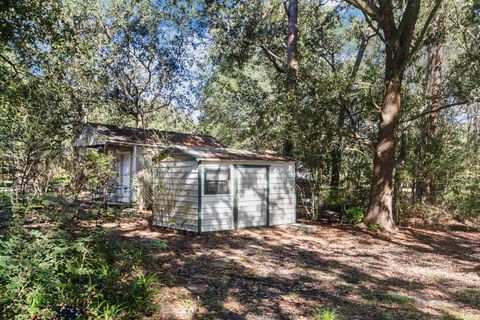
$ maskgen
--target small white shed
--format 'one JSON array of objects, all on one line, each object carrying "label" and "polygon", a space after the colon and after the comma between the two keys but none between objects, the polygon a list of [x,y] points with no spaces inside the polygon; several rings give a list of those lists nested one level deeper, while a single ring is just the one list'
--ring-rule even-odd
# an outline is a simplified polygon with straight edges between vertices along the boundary
[{"label": "small white shed", "polygon": [[151,168],[153,213],[153,225],[197,232],[216,231],[255,227],[262,227],[296,223],[295,163],[292,159],[279,154],[268,152],[254,152],[227,148],[173,147],[162,152],[156,158]]}]

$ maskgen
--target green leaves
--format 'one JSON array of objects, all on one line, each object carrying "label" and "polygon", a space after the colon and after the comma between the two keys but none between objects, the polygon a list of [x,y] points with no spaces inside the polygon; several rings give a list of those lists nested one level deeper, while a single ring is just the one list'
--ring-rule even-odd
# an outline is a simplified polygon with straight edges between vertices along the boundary
[{"label": "green leaves", "polygon": [[93,233],[86,237],[76,238],[56,226],[50,232],[27,231],[22,228],[12,229],[5,240],[0,240],[0,308],[0,314],[6,318],[17,316],[21,318],[50,315],[54,317],[59,307],[63,305],[83,309],[86,316],[107,316],[108,320],[120,313],[130,317],[147,312],[151,306],[151,299],[157,278],[141,273],[132,274],[132,270],[139,268],[143,258],[143,248],[121,241],[112,242],[101,233]]}]

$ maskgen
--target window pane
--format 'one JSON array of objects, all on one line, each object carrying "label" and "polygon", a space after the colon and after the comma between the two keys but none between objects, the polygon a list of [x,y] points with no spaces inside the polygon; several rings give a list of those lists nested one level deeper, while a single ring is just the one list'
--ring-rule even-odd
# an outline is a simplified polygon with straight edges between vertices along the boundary
[{"label": "window pane", "polygon": [[213,181],[206,181],[205,186],[205,193],[216,193],[217,191],[217,186],[215,182]]},{"label": "window pane", "polygon": [[219,181],[217,184],[217,191],[220,193],[228,193],[229,191],[228,185],[228,181]]},{"label": "window pane", "polygon": [[228,170],[208,169],[210,170],[206,170],[205,179],[207,180],[228,181],[229,177],[229,170]]},{"label": "window pane", "polygon": [[218,173],[217,180],[222,181],[226,181],[224,182],[228,181],[229,177],[229,171],[227,170],[220,170],[222,171],[218,171]]}]

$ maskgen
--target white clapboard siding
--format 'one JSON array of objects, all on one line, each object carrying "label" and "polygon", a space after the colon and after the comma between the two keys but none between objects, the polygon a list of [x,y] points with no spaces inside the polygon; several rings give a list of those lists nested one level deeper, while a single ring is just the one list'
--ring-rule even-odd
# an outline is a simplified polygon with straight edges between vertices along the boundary
[{"label": "white clapboard siding", "polygon": [[183,161],[173,162],[161,162],[152,168],[152,172],[154,184],[152,189],[154,224],[161,226],[193,231],[198,231],[198,164],[194,161]]},{"label": "white clapboard siding", "polygon": [[[267,207],[269,211],[269,221],[271,225],[295,223],[295,207],[296,203],[295,188],[295,169],[293,163],[271,163],[269,169],[265,167],[249,167],[238,165],[236,178],[234,174],[234,163],[230,162],[211,164],[203,163],[198,166],[195,161],[179,161],[177,162],[161,162],[156,168],[154,180],[157,187],[154,208],[154,223],[161,226],[194,231],[198,231],[198,219],[201,218],[201,232],[231,230],[235,228],[234,215],[234,204],[237,203],[238,215],[238,228],[265,226],[267,222]],[[230,170],[230,185],[228,194],[204,194],[204,172],[205,168]],[[201,202],[198,201],[198,194],[199,186],[201,191]],[[236,190],[238,199],[234,199],[234,190]],[[197,183],[200,170],[200,185]],[[233,182],[237,181],[236,187]],[[200,202],[201,207],[197,208]]]},{"label": "white clapboard siding", "polygon": [[205,222],[207,220],[226,220],[233,219],[233,212],[231,211],[216,212],[214,211],[208,211],[203,213],[202,214],[203,222]]},{"label": "white clapboard siding", "polygon": [[273,164],[270,168],[269,208],[270,216],[270,225],[277,225],[294,223],[296,218],[295,209],[296,198],[295,191],[295,169],[294,164]]},{"label": "white clapboard siding", "polygon": [[222,219],[221,221],[215,220],[207,220],[202,223],[202,231],[206,232],[211,231],[217,231],[230,230],[234,229],[234,222],[233,218],[229,219]]},{"label": "white clapboard siding", "polygon": [[233,210],[233,203],[227,202],[217,201],[219,202],[216,202],[202,203],[202,210],[203,212],[214,211],[219,211],[217,212],[225,211],[229,211]]}]

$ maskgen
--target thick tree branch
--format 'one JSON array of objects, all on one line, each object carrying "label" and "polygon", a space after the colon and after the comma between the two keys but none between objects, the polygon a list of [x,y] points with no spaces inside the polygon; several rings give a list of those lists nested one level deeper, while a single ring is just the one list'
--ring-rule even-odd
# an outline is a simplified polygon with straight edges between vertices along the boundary
[{"label": "thick tree branch", "polygon": [[410,33],[410,29],[413,29],[415,22],[417,18],[420,7],[420,0],[407,0],[407,4],[398,27],[398,33],[400,38],[404,37],[404,35]]},{"label": "thick tree branch", "polygon": [[380,10],[374,3],[368,0],[344,0],[348,3],[359,9],[370,17],[374,20],[378,22],[382,21],[381,20],[381,17]]},{"label": "thick tree branch", "polygon": [[[428,17],[418,37],[412,47],[409,54],[409,58],[413,56],[419,49],[430,25],[439,9],[442,2],[442,0],[435,0],[435,5]],[[412,59],[408,59],[406,60],[410,60]]]}]

